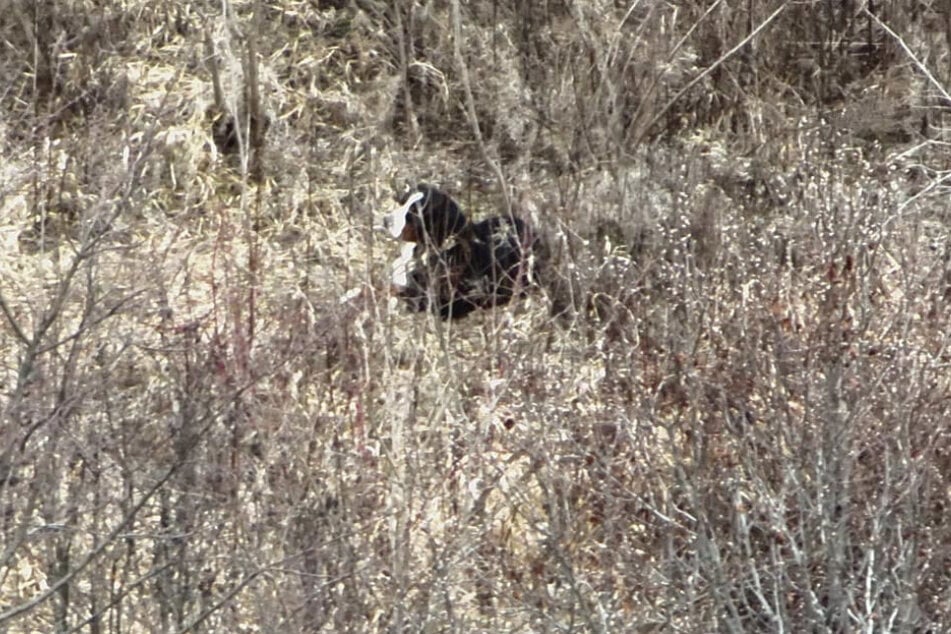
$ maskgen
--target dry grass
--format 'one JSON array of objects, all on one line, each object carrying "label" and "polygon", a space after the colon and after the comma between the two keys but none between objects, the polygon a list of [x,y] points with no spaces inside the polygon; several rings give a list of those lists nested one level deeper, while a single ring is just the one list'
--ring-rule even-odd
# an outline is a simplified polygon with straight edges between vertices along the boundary
[{"label": "dry grass", "polygon": [[[0,151],[0,631],[509,631],[858,631],[937,632],[951,617],[947,511],[951,489],[951,225],[943,98],[921,71],[947,66],[945,16],[898,1],[876,15],[893,33],[852,3],[731,8],[607,2],[469,3],[461,8],[459,51],[454,51],[452,12],[432,2],[230,3],[228,18],[166,3],[16,7],[0,20],[5,40]],[[397,188],[418,180],[442,183],[477,217],[510,205],[545,233],[544,282],[521,302],[450,324],[405,312],[387,292],[388,265],[397,250],[371,228]],[[247,127],[232,148],[215,140],[212,116],[246,122],[255,100],[269,122],[262,145]],[[222,97],[213,90],[207,42],[214,50]],[[256,51],[256,98],[250,96],[248,50]],[[761,25],[761,35],[726,55]]]}]

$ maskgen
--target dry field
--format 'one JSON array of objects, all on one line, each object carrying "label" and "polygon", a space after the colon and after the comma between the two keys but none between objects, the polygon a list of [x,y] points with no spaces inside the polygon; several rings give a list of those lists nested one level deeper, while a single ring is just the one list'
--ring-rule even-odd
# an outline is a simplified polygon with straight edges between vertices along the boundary
[{"label": "dry field", "polygon": [[[167,0],[8,0],[0,12],[0,633],[157,632],[897,632],[939,634],[951,621],[951,6],[933,1],[678,2],[585,0],[292,0],[191,3]],[[476,219],[508,209],[529,220],[544,239],[541,281],[519,302],[449,323],[404,310],[389,293],[389,264],[399,249],[373,228],[396,194],[419,180],[441,185]]]}]

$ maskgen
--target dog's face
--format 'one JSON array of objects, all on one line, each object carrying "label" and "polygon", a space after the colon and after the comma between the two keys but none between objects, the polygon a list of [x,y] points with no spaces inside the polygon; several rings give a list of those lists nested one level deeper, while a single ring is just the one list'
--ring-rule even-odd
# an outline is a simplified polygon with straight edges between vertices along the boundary
[{"label": "dog's face", "polygon": [[420,191],[406,193],[398,199],[400,206],[384,217],[383,226],[393,238],[406,242],[415,242],[419,239],[422,214],[422,209],[426,198],[424,192]]},{"label": "dog's face", "polygon": [[407,242],[422,243],[438,247],[450,236],[465,228],[466,220],[455,202],[446,193],[427,185],[419,185],[416,189],[406,193],[398,199],[399,206],[384,218],[383,227],[393,238]]}]

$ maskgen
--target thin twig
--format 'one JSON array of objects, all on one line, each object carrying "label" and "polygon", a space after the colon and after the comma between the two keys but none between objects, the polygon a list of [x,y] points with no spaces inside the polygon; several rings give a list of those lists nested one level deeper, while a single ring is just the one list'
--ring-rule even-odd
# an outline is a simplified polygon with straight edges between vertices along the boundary
[{"label": "thin twig", "polygon": [[637,140],[638,142],[680,99],[685,94],[704,78],[743,48],[783,12],[787,6],[787,3],[783,3],[764,21],[748,35],[689,82],[668,101],[655,115],[642,130]]},{"label": "thin twig", "polygon": [[466,113],[484,160],[494,171],[502,191],[507,213],[512,215],[512,206],[507,184],[500,166],[490,155],[484,141],[478,121],[475,105],[475,101],[472,91],[468,73],[468,69],[462,54],[461,42],[462,42],[460,9],[458,0],[451,0],[451,11],[453,31],[453,50],[456,63],[458,68],[466,99]]},{"label": "thin twig", "polygon": [[918,69],[935,88],[950,105],[951,103],[951,97],[945,88],[934,76],[925,65],[915,54],[903,39],[877,16],[866,8],[862,10],[869,16],[887,33],[897,42]]}]

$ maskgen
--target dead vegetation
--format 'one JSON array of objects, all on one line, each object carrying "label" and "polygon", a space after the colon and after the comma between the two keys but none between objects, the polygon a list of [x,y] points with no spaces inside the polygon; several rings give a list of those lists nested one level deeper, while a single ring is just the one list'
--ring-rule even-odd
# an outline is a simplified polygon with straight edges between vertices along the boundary
[{"label": "dead vegetation", "polygon": [[[909,2],[620,3],[595,0],[440,2],[366,0],[196,5],[169,3],[16,0],[0,16],[0,103],[0,632],[352,631],[937,632],[951,620],[951,434],[951,217],[948,210],[947,93],[951,14],[944,4]],[[509,206],[533,222],[547,240],[542,285],[521,302],[450,324],[404,312],[387,292],[388,263],[397,253],[371,229],[396,190],[421,179],[444,185],[476,218]]]}]

